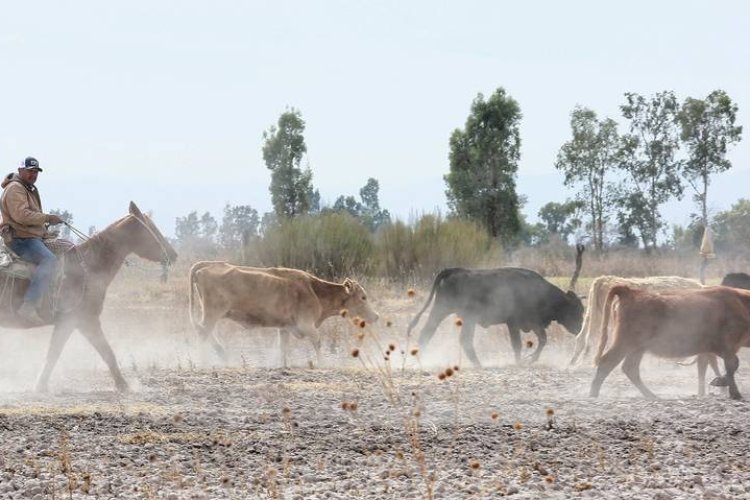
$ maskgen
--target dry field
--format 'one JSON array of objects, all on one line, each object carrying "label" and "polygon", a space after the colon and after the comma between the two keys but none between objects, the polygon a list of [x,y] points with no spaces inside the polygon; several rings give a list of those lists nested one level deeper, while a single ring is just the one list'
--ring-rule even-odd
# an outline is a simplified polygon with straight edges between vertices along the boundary
[{"label": "dry field", "polygon": [[[644,364],[644,381],[664,399],[646,402],[618,369],[605,383],[601,400],[587,398],[593,367],[567,368],[574,338],[554,325],[540,364],[515,367],[504,328],[477,331],[478,354],[487,367],[478,371],[462,363],[455,324],[447,319],[426,352],[411,354],[412,343],[405,338],[406,324],[425,299],[427,290],[419,289],[413,298],[404,291],[365,283],[382,318],[378,324],[361,327],[348,318],[331,318],[324,326],[324,354],[321,367],[309,368],[313,353],[309,343],[293,339],[290,370],[278,369],[278,345],[274,330],[241,331],[226,323],[220,329],[232,358],[225,366],[193,336],[187,319],[184,277],[174,276],[166,286],[153,282],[137,291],[144,269],[124,269],[109,294],[103,326],[134,391],[118,396],[103,363],[79,335],[74,335],[54,373],[49,395],[30,391],[43,362],[49,329],[25,332],[3,331],[0,341],[0,498],[167,498],[301,498],[492,498],[505,495],[521,498],[750,498],[750,449],[746,435],[750,404],[731,401],[714,388],[708,398],[696,399],[696,367],[650,358]],[[738,374],[740,389],[750,396],[750,358],[743,356]]]}]

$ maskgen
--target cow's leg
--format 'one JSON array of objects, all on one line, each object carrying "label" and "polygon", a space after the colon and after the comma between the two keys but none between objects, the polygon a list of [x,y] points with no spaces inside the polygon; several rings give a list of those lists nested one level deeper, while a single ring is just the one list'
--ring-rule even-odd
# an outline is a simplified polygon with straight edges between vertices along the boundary
[{"label": "cow's leg", "polygon": [[444,310],[437,306],[433,306],[427,321],[421,331],[418,341],[419,350],[423,351],[435,333],[436,330],[439,325],[450,313],[450,312]]},{"label": "cow's leg", "polygon": [[463,350],[470,362],[475,366],[481,368],[481,364],[475,351],[474,345],[475,323],[470,321],[465,321],[462,327],[460,335],[460,339]]},{"label": "cow's leg", "polygon": [[114,353],[102,330],[100,322],[98,318],[93,318],[88,321],[82,322],[79,328],[84,337],[88,340],[106,363],[114,380],[116,387],[120,392],[124,392],[128,390],[128,385],[121,372]]},{"label": "cow's leg", "polygon": [[715,377],[720,378],[721,374],[718,367],[717,358],[714,354],[705,353],[697,356],[696,362],[698,373],[698,397],[705,397],[705,378],[708,366],[710,365],[714,373]]},{"label": "cow's leg", "polygon": [[627,354],[626,348],[621,344],[616,342],[601,358],[598,365],[596,373],[591,385],[590,394],[591,397],[598,397],[603,382],[611,372]]},{"label": "cow's leg", "polygon": [[201,319],[193,325],[202,341],[209,342],[216,353],[222,361],[226,362],[228,358],[226,351],[224,347],[215,334],[215,328],[219,320],[227,315],[228,309],[226,304],[223,300],[213,299],[206,297],[202,299]]},{"label": "cow's leg", "polygon": [[585,339],[585,334],[583,329],[576,337],[575,347],[573,355],[568,365],[574,365],[578,362],[579,358],[583,351],[586,342]]},{"label": "cow's leg", "polygon": [[708,365],[708,354],[699,354],[696,359],[696,362],[698,374],[698,397],[705,397],[705,377]]},{"label": "cow's leg", "polygon": [[646,350],[642,349],[638,351],[632,352],[625,357],[622,367],[623,371],[632,383],[639,389],[643,396],[649,399],[659,399],[653,392],[648,389],[642,381],[640,375],[640,363]]},{"label": "cow's leg", "polygon": [[585,347],[588,352],[589,332],[591,330],[590,325],[590,314],[587,314],[584,319],[584,322],[582,326],[581,331],[577,334],[576,339],[574,353],[568,365],[574,365],[578,362],[580,357],[584,350]]},{"label": "cow's leg", "polygon": [[547,336],[545,328],[538,328],[533,330],[537,336],[537,342],[538,344],[536,349],[530,359],[530,363],[537,362],[541,354],[542,349],[543,349],[547,342]]},{"label": "cow's leg", "polygon": [[279,328],[278,330],[279,340],[280,354],[281,360],[280,358],[282,368],[288,368],[288,347],[289,343],[290,333],[287,329],[283,328]]},{"label": "cow's leg", "polygon": [[45,393],[48,389],[49,380],[52,372],[58,360],[64,346],[67,342],[75,327],[72,321],[64,319],[56,324],[53,331],[48,349],[46,361],[42,371],[37,381],[36,387],[36,391]]},{"label": "cow's leg", "polygon": [[507,326],[508,328],[511,344],[514,354],[515,362],[520,364],[521,358],[521,340],[520,329],[514,325],[508,324]]},{"label": "cow's leg", "polygon": [[726,374],[724,378],[729,389],[729,397],[736,400],[743,399],[737,387],[735,380],[734,375],[739,365],[739,358],[735,352],[724,357]]},{"label": "cow's leg", "polygon": [[321,366],[321,344],[322,346],[321,338],[321,334],[314,328],[306,328],[300,327],[300,331],[302,335],[307,337],[311,343],[315,351],[316,359],[316,366],[319,367]]}]

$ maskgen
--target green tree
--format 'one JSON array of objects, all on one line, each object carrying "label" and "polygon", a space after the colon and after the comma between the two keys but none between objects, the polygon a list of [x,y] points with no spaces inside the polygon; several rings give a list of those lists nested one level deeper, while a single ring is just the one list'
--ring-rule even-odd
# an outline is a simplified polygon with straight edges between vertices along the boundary
[{"label": "green tree", "polygon": [[585,203],[585,209],[590,221],[593,243],[596,250],[602,252],[604,244],[604,228],[611,212],[612,190],[606,179],[607,173],[617,168],[619,141],[616,122],[611,119],[598,120],[595,112],[587,108],[576,107],[571,114],[570,124],[573,138],[563,145],[557,157],[555,167],[564,173],[566,186],[580,185],[577,197]]},{"label": "green tree", "polygon": [[681,128],[681,138],[687,149],[689,157],[684,165],[685,177],[694,191],[694,199],[700,208],[701,221],[705,228],[708,224],[707,203],[710,175],[727,171],[732,165],[726,157],[728,147],[741,141],[742,127],[735,124],[738,107],[723,90],[715,90],[704,99],[686,98],[678,115]]},{"label": "green tree", "polygon": [[211,253],[215,253],[215,241],[218,225],[214,217],[208,211],[199,217],[197,211],[192,211],[186,217],[176,217],[175,235],[178,245],[183,248],[203,254]]},{"label": "green tree", "polygon": [[583,202],[576,200],[570,200],[563,203],[549,202],[539,209],[538,215],[542,222],[542,226],[545,232],[549,235],[558,235],[562,241],[567,241],[568,237],[582,226],[582,221],[577,216],[578,212],[583,208]]},{"label": "green tree", "polygon": [[265,142],[263,148],[263,157],[267,167],[271,172],[271,182],[269,189],[275,213],[280,218],[290,218],[311,212],[319,202],[319,193],[313,189],[312,180],[312,173],[309,167],[302,169],[301,164],[302,160],[307,151],[304,136],[305,123],[299,111],[293,108],[281,114],[276,125],[271,127],[263,135]]},{"label": "green tree", "polygon": [[251,237],[257,234],[260,223],[259,216],[257,210],[248,205],[244,205],[232,206],[228,204],[224,208],[224,213],[221,225],[219,231],[219,241],[224,248],[231,249],[235,249],[247,244]]},{"label": "green tree", "polygon": [[717,214],[714,219],[714,241],[716,251],[729,255],[736,255],[746,257],[750,256],[750,246],[747,245],[750,240],[750,200],[746,199],[740,199],[728,210]]},{"label": "green tree", "polygon": [[619,204],[621,208],[618,218],[628,220],[632,228],[636,228],[647,253],[656,248],[657,235],[665,225],[658,207],[673,197],[681,198],[683,189],[680,174],[680,163],[674,158],[678,148],[677,117],[679,106],[673,92],[665,91],[647,98],[634,93],[625,93],[626,103],[620,107],[624,117],[629,120],[629,134],[623,136],[622,142],[620,167],[627,175],[620,191]]},{"label": "green tree", "polygon": [[377,180],[373,178],[369,178],[366,184],[359,191],[361,202],[359,202],[352,196],[339,196],[332,207],[332,211],[345,211],[361,221],[362,223],[372,231],[376,230],[380,226],[390,222],[390,213],[386,210],[381,209],[379,203],[379,184]]},{"label": "green tree", "polygon": [[520,141],[519,124],[522,116],[518,103],[500,87],[487,101],[480,92],[473,102],[464,129],[456,129],[450,139],[450,172],[443,177],[449,187],[446,191],[449,207],[459,217],[475,220],[482,224],[493,237],[498,237],[506,244],[514,242],[521,229],[520,201],[516,191],[516,178],[520,153]]}]

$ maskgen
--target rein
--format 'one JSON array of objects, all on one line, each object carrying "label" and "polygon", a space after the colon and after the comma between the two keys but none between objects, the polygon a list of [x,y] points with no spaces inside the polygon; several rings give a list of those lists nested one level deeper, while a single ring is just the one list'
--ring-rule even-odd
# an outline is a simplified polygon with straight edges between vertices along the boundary
[{"label": "rein", "polygon": [[[166,282],[168,277],[168,268],[171,264],[168,251],[162,241],[146,223],[139,218],[134,216],[135,220],[142,225],[153,238],[160,247],[161,255],[161,268],[162,266],[160,277],[161,282]],[[92,238],[73,226],[69,223],[64,221],[63,223],[71,230],[71,232],[84,241],[90,240]],[[124,264],[129,267],[139,267],[125,258],[124,260]]]}]

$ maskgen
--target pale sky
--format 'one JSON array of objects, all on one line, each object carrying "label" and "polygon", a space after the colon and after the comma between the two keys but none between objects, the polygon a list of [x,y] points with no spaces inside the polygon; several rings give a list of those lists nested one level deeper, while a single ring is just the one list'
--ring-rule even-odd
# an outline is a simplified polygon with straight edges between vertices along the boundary
[{"label": "pale sky", "polygon": [[[300,110],[306,123],[307,159],[323,201],[332,204],[340,194],[356,196],[369,177],[379,180],[381,206],[403,220],[422,213],[447,210],[443,177],[448,171],[448,140],[453,130],[464,125],[473,99],[481,92],[487,97],[501,86],[520,103],[522,148],[517,191],[529,199],[523,213],[533,222],[539,208],[549,201],[563,202],[570,196],[553,164],[560,146],[570,138],[569,113],[579,103],[626,126],[618,110],[626,91],[648,94],[669,89],[680,97],[704,97],[714,89],[723,88],[738,105],[746,139],[729,153],[735,168],[715,178],[709,197],[712,212],[725,210],[740,197],[750,197],[750,28],[750,3],[739,1],[517,2],[485,1],[177,1],[89,1],[5,2],[0,15],[0,164],[10,173],[26,155],[36,156],[44,169],[38,183],[46,209],[67,209],[74,214],[74,225],[84,231],[93,225],[100,229],[126,213],[129,200],[150,211],[165,234],[173,235],[176,217],[209,210],[220,222],[225,203],[251,205],[261,213],[270,211],[269,172],[262,161],[262,135],[289,106]],[[670,204],[663,212],[671,222],[686,224],[694,206],[688,194],[683,202]]]}]

